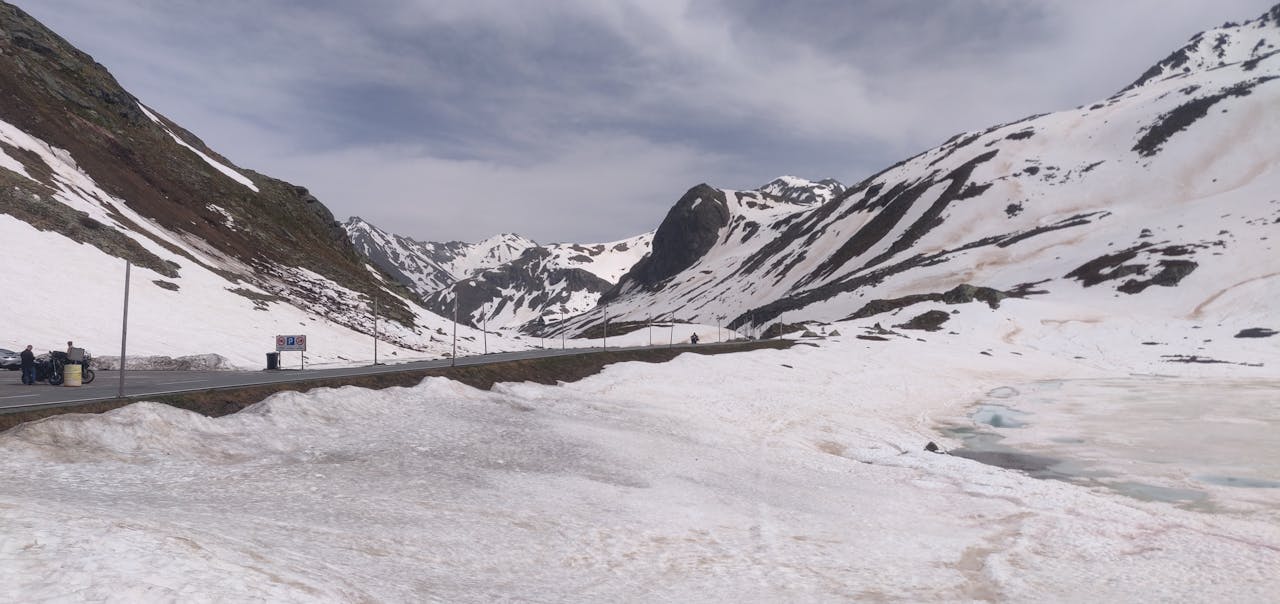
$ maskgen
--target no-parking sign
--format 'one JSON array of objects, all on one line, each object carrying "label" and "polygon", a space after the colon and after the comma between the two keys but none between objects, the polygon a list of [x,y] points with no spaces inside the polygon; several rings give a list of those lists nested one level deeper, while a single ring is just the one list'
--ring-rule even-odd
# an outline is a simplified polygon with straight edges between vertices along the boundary
[{"label": "no-parking sign", "polygon": [[306,351],[306,335],[276,335],[276,351]]}]

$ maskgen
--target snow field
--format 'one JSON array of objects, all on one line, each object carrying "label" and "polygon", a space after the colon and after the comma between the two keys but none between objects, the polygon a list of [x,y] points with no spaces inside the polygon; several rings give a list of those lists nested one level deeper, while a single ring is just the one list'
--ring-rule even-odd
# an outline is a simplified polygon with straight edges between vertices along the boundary
[{"label": "snow field", "polygon": [[[826,601],[855,599],[1265,601],[1280,589],[1280,528],[1247,517],[1207,514],[1025,475],[921,450],[936,434],[937,421],[964,415],[970,403],[995,388],[1034,380],[1123,376],[1144,347],[1120,345],[1105,359],[1073,359],[1073,349],[1048,349],[1069,323],[1044,322],[1058,307],[1021,302],[1013,307],[1014,325],[980,305],[966,305],[953,321],[965,337],[919,333],[885,342],[857,341],[858,324],[837,324],[844,336],[786,350],[713,356],[685,355],[668,364],[621,363],[581,382],[563,385],[503,384],[486,393],[435,377],[416,387],[370,391],[351,387],[279,394],[236,415],[212,420],[146,402],[99,416],[66,416],[30,424],[0,435],[0,521],[0,599],[378,601]],[[1164,371],[1229,380],[1256,378],[1256,367],[1165,365]],[[1077,335],[1101,341],[1123,328],[1122,320]],[[1258,346],[1254,360],[1276,363],[1274,347]]]}]

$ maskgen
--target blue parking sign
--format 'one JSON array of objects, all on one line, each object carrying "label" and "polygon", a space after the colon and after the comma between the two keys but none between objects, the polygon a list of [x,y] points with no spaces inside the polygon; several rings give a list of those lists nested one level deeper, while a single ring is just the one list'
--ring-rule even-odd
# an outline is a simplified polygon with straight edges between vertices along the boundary
[{"label": "blue parking sign", "polygon": [[306,335],[276,335],[276,351],[306,351],[307,347]]}]

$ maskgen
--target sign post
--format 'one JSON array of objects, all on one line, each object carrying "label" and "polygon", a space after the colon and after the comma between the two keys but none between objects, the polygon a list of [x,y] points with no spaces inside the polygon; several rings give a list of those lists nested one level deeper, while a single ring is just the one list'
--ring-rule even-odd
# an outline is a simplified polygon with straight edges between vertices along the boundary
[{"label": "sign post", "polygon": [[276,335],[276,348],[277,352],[288,351],[296,351],[300,352],[301,358],[301,369],[305,370],[305,352],[307,349],[305,335]]}]

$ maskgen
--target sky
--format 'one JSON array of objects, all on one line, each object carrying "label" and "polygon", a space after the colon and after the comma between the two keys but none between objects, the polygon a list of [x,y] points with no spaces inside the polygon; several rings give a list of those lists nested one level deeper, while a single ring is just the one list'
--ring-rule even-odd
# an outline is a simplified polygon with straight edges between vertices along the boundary
[{"label": "sky", "polygon": [[702,182],[729,189],[754,189],[783,174],[852,183],[961,132],[1099,101],[1124,87],[1199,31],[1260,16],[1275,0],[819,0],[785,3],[768,0],[555,0],[524,2],[488,0],[111,0],[18,0],[16,4],[106,66],[129,91],[240,166],[307,187],[341,219],[357,214],[382,228],[421,240],[479,240],[499,232],[515,232],[543,243],[613,241],[654,229],[685,190]]}]

